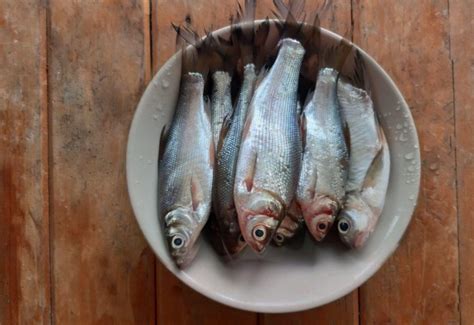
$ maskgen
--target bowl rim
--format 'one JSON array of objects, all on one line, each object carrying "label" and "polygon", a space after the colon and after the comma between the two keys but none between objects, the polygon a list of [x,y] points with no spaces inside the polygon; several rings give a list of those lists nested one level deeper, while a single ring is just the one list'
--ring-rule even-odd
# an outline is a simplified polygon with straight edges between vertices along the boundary
[{"label": "bowl rim", "polygon": [[[177,52],[172,55],[152,77],[142,94],[139,102],[134,113],[133,119],[128,134],[126,156],[126,167],[127,189],[135,218],[142,233],[147,242],[162,265],[183,283],[194,290],[211,299],[231,307],[251,312],[264,313],[285,313],[302,311],[322,306],[341,298],[352,292],[372,277],[393,254],[398,247],[408,228],[413,220],[413,215],[417,206],[420,190],[421,170],[416,176],[414,183],[416,186],[416,193],[414,193],[413,205],[410,209],[410,213],[408,221],[398,237],[396,243],[388,253],[377,263],[372,263],[364,271],[363,275],[354,280],[351,284],[338,291],[334,291],[322,298],[320,297],[316,300],[309,300],[304,303],[301,302],[281,304],[248,304],[217,293],[208,289],[197,282],[185,272],[181,272],[165,261],[157,250],[150,242],[145,230],[146,225],[141,223],[139,218],[135,217],[140,213],[139,203],[134,200],[131,191],[132,186],[131,171],[132,160],[131,155],[132,148],[130,140],[138,123],[137,112],[141,110],[143,105],[145,95],[151,86],[152,82],[160,76],[167,68],[173,64],[180,52]],[[403,95],[392,79],[377,61],[365,51],[356,44],[352,42],[350,43],[363,54],[365,60],[368,60],[388,83],[399,99],[399,105],[407,107],[408,115],[406,118],[410,124],[414,126],[413,141],[419,158],[420,156],[419,141],[418,132],[410,109]],[[332,39],[339,40],[344,38],[336,33],[321,27],[321,33]],[[231,26],[227,25],[212,32],[212,34],[217,35],[225,34],[230,32]],[[265,19],[255,20],[254,24],[258,25],[266,21]],[[270,23],[274,23],[278,19],[269,19]],[[421,164],[421,160],[417,163]]]}]

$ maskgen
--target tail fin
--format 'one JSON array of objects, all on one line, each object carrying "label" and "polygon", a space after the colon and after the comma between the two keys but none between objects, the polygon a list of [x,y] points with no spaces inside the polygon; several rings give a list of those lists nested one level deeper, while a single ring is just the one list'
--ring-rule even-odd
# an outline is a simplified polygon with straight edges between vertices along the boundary
[{"label": "tail fin", "polygon": [[323,51],[319,61],[319,69],[327,67],[332,68],[339,72],[341,72],[343,68],[348,57],[353,50],[354,47],[352,43],[345,39],[341,39],[339,43],[335,46],[330,47]]},{"label": "tail fin", "polygon": [[205,79],[209,71],[222,64],[221,58],[218,54],[217,51],[219,44],[215,37],[209,32],[203,39],[189,24],[186,26],[171,24],[177,33],[176,44],[177,50],[181,50],[182,70],[182,74],[190,72],[196,72],[201,73]]},{"label": "tail fin", "polygon": [[274,15],[278,18],[277,26],[280,32],[280,38],[292,38],[300,40],[301,36],[301,32],[304,25],[305,14],[304,12],[305,4],[305,0],[294,0],[289,2],[289,4],[285,4],[282,0],[273,0],[275,7],[276,11],[273,11]]},{"label": "tail fin", "polygon": [[359,50],[355,50],[353,71],[352,74],[349,78],[352,84],[357,87],[363,89],[370,95],[371,90],[369,77],[366,69],[364,59],[361,54]]}]

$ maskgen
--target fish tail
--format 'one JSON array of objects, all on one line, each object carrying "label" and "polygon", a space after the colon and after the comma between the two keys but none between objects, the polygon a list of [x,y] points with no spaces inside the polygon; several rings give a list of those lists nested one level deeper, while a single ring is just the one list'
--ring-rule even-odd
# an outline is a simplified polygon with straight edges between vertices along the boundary
[{"label": "fish tail", "polygon": [[277,26],[279,30],[281,39],[286,38],[293,38],[299,40],[301,39],[302,30],[304,25],[305,15],[304,8],[305,10],[305,0],[297,0],[291,1],[287,4],[282,0],[273,0],[275,8],[273,11],[273,13],[277,19]]},{"label": "fish tail", "polygon": [[336,46],[329,47],[321,53],[321,57],[319,63],[319,69],[326,68],[332,68],[339,72],[341,72],[349,56],[354,48],[353,44],[349,41],[343,38]]},{"label": "fish tail", "polygon": [[370,84],[370,80],[365,66],[365,62],[359,50],[355,50],[354,59],[352,75],[349,78],[352,84],[357,87],[363,89],[370,95],[371,89]]},{"label": "fish tail", "polygon": [[176,25],[172,23],[172,27],[176,32],[176,48],[179,52],[181,56],[181,73],[184,74],[191,72],[196,72],[201,74],[206,79],[207,76],[212,67],[217,66],[220,62],[220,57],[218,57],[216,50],[218,42],[212,34],[209,31],[203,39],[194,28],[190,24],[184,25]]}]

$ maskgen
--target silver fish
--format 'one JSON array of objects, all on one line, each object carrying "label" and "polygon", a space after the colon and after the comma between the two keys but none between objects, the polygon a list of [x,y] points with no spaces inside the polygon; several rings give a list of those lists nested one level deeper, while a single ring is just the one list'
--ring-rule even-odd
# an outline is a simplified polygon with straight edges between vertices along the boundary
[{"label": "silver fish", "polygon": [[162,138],[160,146],[159,177],[159,193],[160,213],[171,255],[178,267],[185,267],[192,261],[197,252],[198,246],[196,242],[202,229],[208,218],[211,206],[211,197],[214,163],[214,150],[209,113],[206,109],[203,97],[204,83],[203,75],[197,73],[188,73],[182,76],[180,93],[174,117],[168,132]]},{"label": "silver fish", "polygon": [[286,210],[293,198],[296,187],[300,165],[301,140],[296,111],[297,107],[297,92],[299,72],[305,50],[298,41],[286,38],[281,41],[281,46],[276,60],[269,72],[257,86],[249,108],[242,136],[242,141],[237,165],[234,192],[234,199],[237,210],[240,228],[244,238],[251,248],[257,252],[262,252],[270,241],[278,225],[286,214]]},{"label": "silver fish", "polygon": [[340,105],[343,119],[347,125],[350,137],[350,160],[346,190],[347,193],[354,191],[359,192],[361,189],[368,170],[377,154],[381,150],[382,144],[378,135],[379,129],[374,110],[372,101],[368,93],[364,90],[356,87],[344,80],[340,79],[338,83],[338,98]]},{"label": "silver fish", "polygon": [[388,145],[382,130],[380,127],[378,137],[382,144],[382,148],[372,164],[365,178],[361,192],[354,192],[348,195],[344,208],[339,215],[338,224],[338,230],[341,240],[348,246],[352,248],[358,248],[363,246],[375,228],[383,209],[390,176],[390,154]]},{"label": "silver fish", "polygon": [[293,237],[303,229],[304,224],[304,220],[303,216],[299,207],[295,201],[293,201],[289,208],[285,217],[278,228],[277,228],[275,236],[273,237],[273,241],[276,246],[282,246],[289,242]]},{"label": "silver fish", "polygon": [[213,84],[213,88],[211,98],[211,113],[212,123],[211,121],[215,152],[217,153],[217,147],[224,119],[232,114],[231,84],[231,78],[228,72],[222,71],[217,71],[212,74]]},{"label": "silver fish", "polygon": [[305,145],[303,152],[302,167],[296,196],[309,231],[316,240],[321,241],[325,237],[332,225],[343,203],[345,192],[345,183],[347,178],[348,160],[348,153],[344,136],[343,127],[338,100],[336,95],[338,72],[331,68],[322,68],[319,73],[314,93],[303,109],[302,123],[305,135],[303,141]]},{"label": "silver fish", "polygon": [[232,256],[240,252],[246,245],[239,228],[237,214],[235,207],[233,193],[237,160],[241,142],[242,132],[244,125],[248,107],[253,94],[256,80],[255,65],[249,64],[244,67],[244,72],[243,81],[237,102],[229,125],[223,127],[229,130],[223,130],[219,142],[223,142],[217,157],[217,163],[215,169],[215,189],[213,197],[213,203],[214,211],[219,228],[219,232],[225,251],[228,255]]}]

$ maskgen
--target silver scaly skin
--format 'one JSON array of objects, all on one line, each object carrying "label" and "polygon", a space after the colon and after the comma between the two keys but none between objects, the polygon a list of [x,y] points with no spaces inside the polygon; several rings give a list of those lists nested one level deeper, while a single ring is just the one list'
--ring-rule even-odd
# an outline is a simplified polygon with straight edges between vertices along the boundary
[{"label": "silver scaly skin", "polygon": [[200,73],[188,73],[182,76],[180,93],[174,117],[166,138],[163,152],[160,147],[159,176],[159,194],[160,213],[171,255],[178,267],[185,267],[192,261],[197,252],[197,240],[210,212],[214,162],[214,151],[209,114],[206,110],[203,96],[204,80]]},{"label": "silver scaly skin", "polygon": [[373,162],[366,176],[360,193],[354,192],[348,195],[344,208],[339,215],[338,224],[338,231],[341,239],[349,248],[359,248],[363,246],[375,228],[383,209],[390,176],[390,154],[387,142],[381,128],[379,128],[378,138],[382,145],[382,149]]},{"label": "silver scaly skin", "polygon": [[348,166],[348,153],[344,136],[343,127],[337,95],[337,84],[338,72],[331,68],[323,68],[319,72],[315,90],[313,96],[307,103],[303,110],[302,123],[303,123],[305,147],[303,151],[302,167],[296,196],[309,231],[316,240],[320,241],[324,239],[332,225],[344,200]]},{"label": "silver scaly skin", "polygon": [[215,152],[217,153],[217,147],[222,126],[225,118],[232,114],[231,84],[231,78],[228,72],[222,71],[215,71],[212,76],[213,82],[213,86],[211,98],[211,109],[212,129]]},{"label": "silver scaly skin", "polygon": [[237,166],[234,193],[234,199],[237,210],[241,232],[245,240],[253,250],[259,253],[264,251],[292,201],[297,184],[301,158],[301,139],[297,115],[297,90],[300,66],[305,52],[301,44],[297,41],[287,38],[280,41],[280,49],[276,60],[269,72],[258,85],[250,105],[243,132],[241,146]]},{"label": "silver scaly skin", "polygon": [[233,115],[229,126],[224,138],[218,141],[222,141],[222,146],[217,156],[217,163],[215,167],[215,189],[213,197],[213,205],[220,237],[226,254],[232,256],[240,252],[246,246],[246,242],[242,239],[238,221],[237,214],[234,203],[234,197],[233,193],[236,167],[241,141],[242,133],[249,104],[253,95],[256,79],[255,65],[249,64],[244,67],[244,72],[243,81]]},{"label": "silver scaly skin", "polygon": [[378,135],[379,129],[374,110],[372,100],[366,91],[356,87],[340,78],[338,85],[338,98],[340,105],[343,119],[348,126],[350,137],[350,162],[347,182],[346,185],[346,192],[360,192],[365,178],[370,167],[375,157],[382,148],[382,144]]}]

